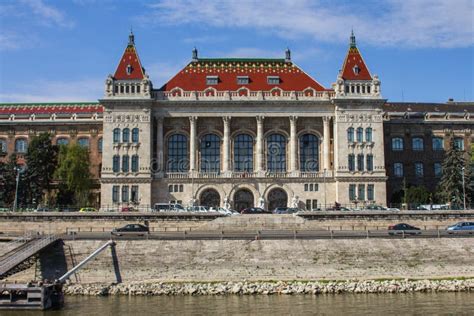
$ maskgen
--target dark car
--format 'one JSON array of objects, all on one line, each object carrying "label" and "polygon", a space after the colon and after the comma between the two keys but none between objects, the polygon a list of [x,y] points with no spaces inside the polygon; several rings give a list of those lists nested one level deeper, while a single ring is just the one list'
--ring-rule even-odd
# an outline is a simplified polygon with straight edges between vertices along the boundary
[{"label": "dark car", "polygon": [[273,214],[293,214],[302,211],[301,209],[297,208],[279,207],[278,207],[273,210]]},{"label": "dark car", "polygon": [[120,236],[125,235],[134,235],[134,234],[142,236],[149,233],[149,227],[141,224],[128,224],[120,228],[115,228],[111,233],[114,235]]},{"label": "dark car", "polygon": [[133,212],[137,211],[135,208],[131,207],[122,207],[121,212]]},{"label": "dark car", "polygon": [[243,214],[270,214],[272,213],[261,208],[251,207],[250,208],[246,208],[241,211],[240,213]]},{"label": "dark car", "polygon": [[399,224],[389,226],[388,228],[389,232],[389,235],[403,234],[407,234],[416,235],[421,234],[421,229],[417,227],[407,224],[403,223],[399,223]]}]

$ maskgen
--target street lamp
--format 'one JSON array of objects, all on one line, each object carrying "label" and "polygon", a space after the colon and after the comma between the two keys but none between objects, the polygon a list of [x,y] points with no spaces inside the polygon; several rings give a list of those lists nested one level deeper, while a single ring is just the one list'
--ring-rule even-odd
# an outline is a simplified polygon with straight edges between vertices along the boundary
[{"label": "street lamp", "polygon": [[462,167],[461,172],[462,170],[462,178],[463,194],[463,207],[465,211],[466,209],[466,202],[465,185],[465,167]]},{"label": "street lamp", "polygon": [[15,165],[14,170],[16,173],[16,181],[15,196],[13,208],[14,213],[15,212],[17,208],[18,192],[19,183],[21,168]]}]

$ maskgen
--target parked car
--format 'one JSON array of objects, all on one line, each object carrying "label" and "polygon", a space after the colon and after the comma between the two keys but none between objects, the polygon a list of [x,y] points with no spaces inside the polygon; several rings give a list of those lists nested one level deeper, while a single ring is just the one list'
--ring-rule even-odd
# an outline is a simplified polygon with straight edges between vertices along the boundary
[{"label": "parked car", "polygon": [[459,222],[458,224],[452,225],[448,227],[447,228],[448,233],[451,234],[455,233],[459,231],[468,231],[470,235],[474,233],[474,222]]},{"label": "parked car", "polygon": [[388,228],[389,232],[388,233],[389,235],[404,234],[416,235],[421,234],[421,229],[417,227],[404,223],[400,223],[398,224],[389,226]]},{"label": "parked car", "polygon": [[207,212],[209,211],[208,207],[204,206],[190,206],[192,207],[188,207],[186,210],[190,212]]},{"label": "parked car", "polygon": [[261,208],[253,207],[243,209],[240,213],[243,214],[273,214],[269,211],[267,211]]},{"label": "parked car", "polygon": [[97,210],[95,208],[91,207],[82,207],[84,208],[80,208],[79,212],[97,212]]},{"label": "parked car", "polygon": [[365,207],[364,206],[363,210],[375,210],[392,211],[400,211],[400,209],[396,208],[388,208],[383,206],[377,205],[369,205]]},{"label": "parked car", "polygon": [[183,212],[187,210],[180,204],[176,203],[156,203],[154,206],[154,211],[163,212],[169,211],[172,212]]},{"label": "parked car", "polygon": [[275,214],[293,214],[302,211],[302,209],[296,208],[280,207],[278,207],[274,209],[272,213]]},{"label": "parked car", "polygon": [[216,208],[212,207],[207,211],[212,212],[217,212],[224,215],[228,216],[229,215],[236,215],[240,213],[230,209],[226,209],[221,207]]},{"label": "parked car", "polygon": [[144,236],[144,235],[149,233],[149,227],[141,224],[128,224],[120,228],[114,228],[111,233],[113,235],[121,236],[126,235],[135,235]]},{"label": "parked car", "polygon": [[35,209],[34,212],[52,212],[53,210],[47,207],[39,207]]},{"label": "parked car", "polygon": [[121,212],[133,212],[138,211],[138,210],[132,207],[122,207]]}]

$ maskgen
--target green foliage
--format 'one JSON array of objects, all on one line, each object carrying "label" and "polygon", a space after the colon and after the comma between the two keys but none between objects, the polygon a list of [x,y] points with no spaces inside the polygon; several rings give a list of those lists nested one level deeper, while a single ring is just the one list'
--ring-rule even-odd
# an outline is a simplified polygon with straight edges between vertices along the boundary
[{"label": "green foliage", "polygon": [[27,167],[26,176],[28,180],[29,190],[31,196],[34,204],[39,204],[43,201],[44,193],[48,193],[48,197],[51,190],[52,182],[57,163],[57,156],[58,150],[57,146],[52,144],[51,135],[47,133],[41,133],[41,134],[32,138],[25,156]]},{"label": "green foliage", "polygon": [[[0,163],[0,206],[5,207],[9,206],[13,206],[15,195],[17,170],[22,169],[22,166],[18,164],[17,158],[16,154],[11,154],[7,163]],[[30,189],[29,183],[27,180],[26,172],[20,172],[18,195],[18,205],[24,205],[28,204],[31,200]]]},{"label": "green foliage", "polygon": [[55,174],[60,182],[60,190],[58,194],[59,203],[70,204],[68,203],[63,203],[71,199],[71,194],[73,195],[75,204],[80,205],[86,205],[88,202],[89,193],[92,184],[91,175],[89,169],[90,166],[88,149],[82,147],[76,144],[72,144],[67,146],[61,146],[59,151],[58,162],[58,167]]},{"label": "green foliage", "polygon": [[467,157],[467,154],[463,151],[454,146],[454,141],[451,136],[450,145],[442,165],[442,177],[439,185],[437,194],[441,201],[445,203],[449,203],[454,207],[461,207],[463,204],[463,166],[464,168],[464,187],[466,194],[466,203],[468,204],[470,200],[470,194],[472,189],[470,184],[471,174],[470,161]]},{"label": "green foliage", "polygon": [[412,187],[407,188],[405,195],[405,199],[408,203],[421,204],[425,204],[430,202],[430,197],[431,193],[423,186],[410,186]]}]

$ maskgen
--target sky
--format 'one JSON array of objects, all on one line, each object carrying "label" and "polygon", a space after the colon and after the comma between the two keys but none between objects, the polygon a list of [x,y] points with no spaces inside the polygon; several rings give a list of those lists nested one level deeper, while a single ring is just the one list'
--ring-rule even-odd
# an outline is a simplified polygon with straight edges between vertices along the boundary
[{"label": "sky", "polygon": [[128,41],[128,34],[132,28],[140,59],[155,87],[159,88],[190,61],[193,47],[197,47],[200,57],[252,57],[283,58],[286,47],[292,49],[292,61],[328,89],[335,80],[348,49],[349,38],[352,28],[356,36],[357,45],[371,73],[379,76],[382,86],[382,96],[390,101],[421,102],[445,102],[450,98],[460,101],[472,101],[474,82],[474,1],[470,0],[232,0],[225,1],[152,0],[0,0],[0,102],[69,102],[96,101],[103,96],[105,80],[108,74],[113,74]]}]

